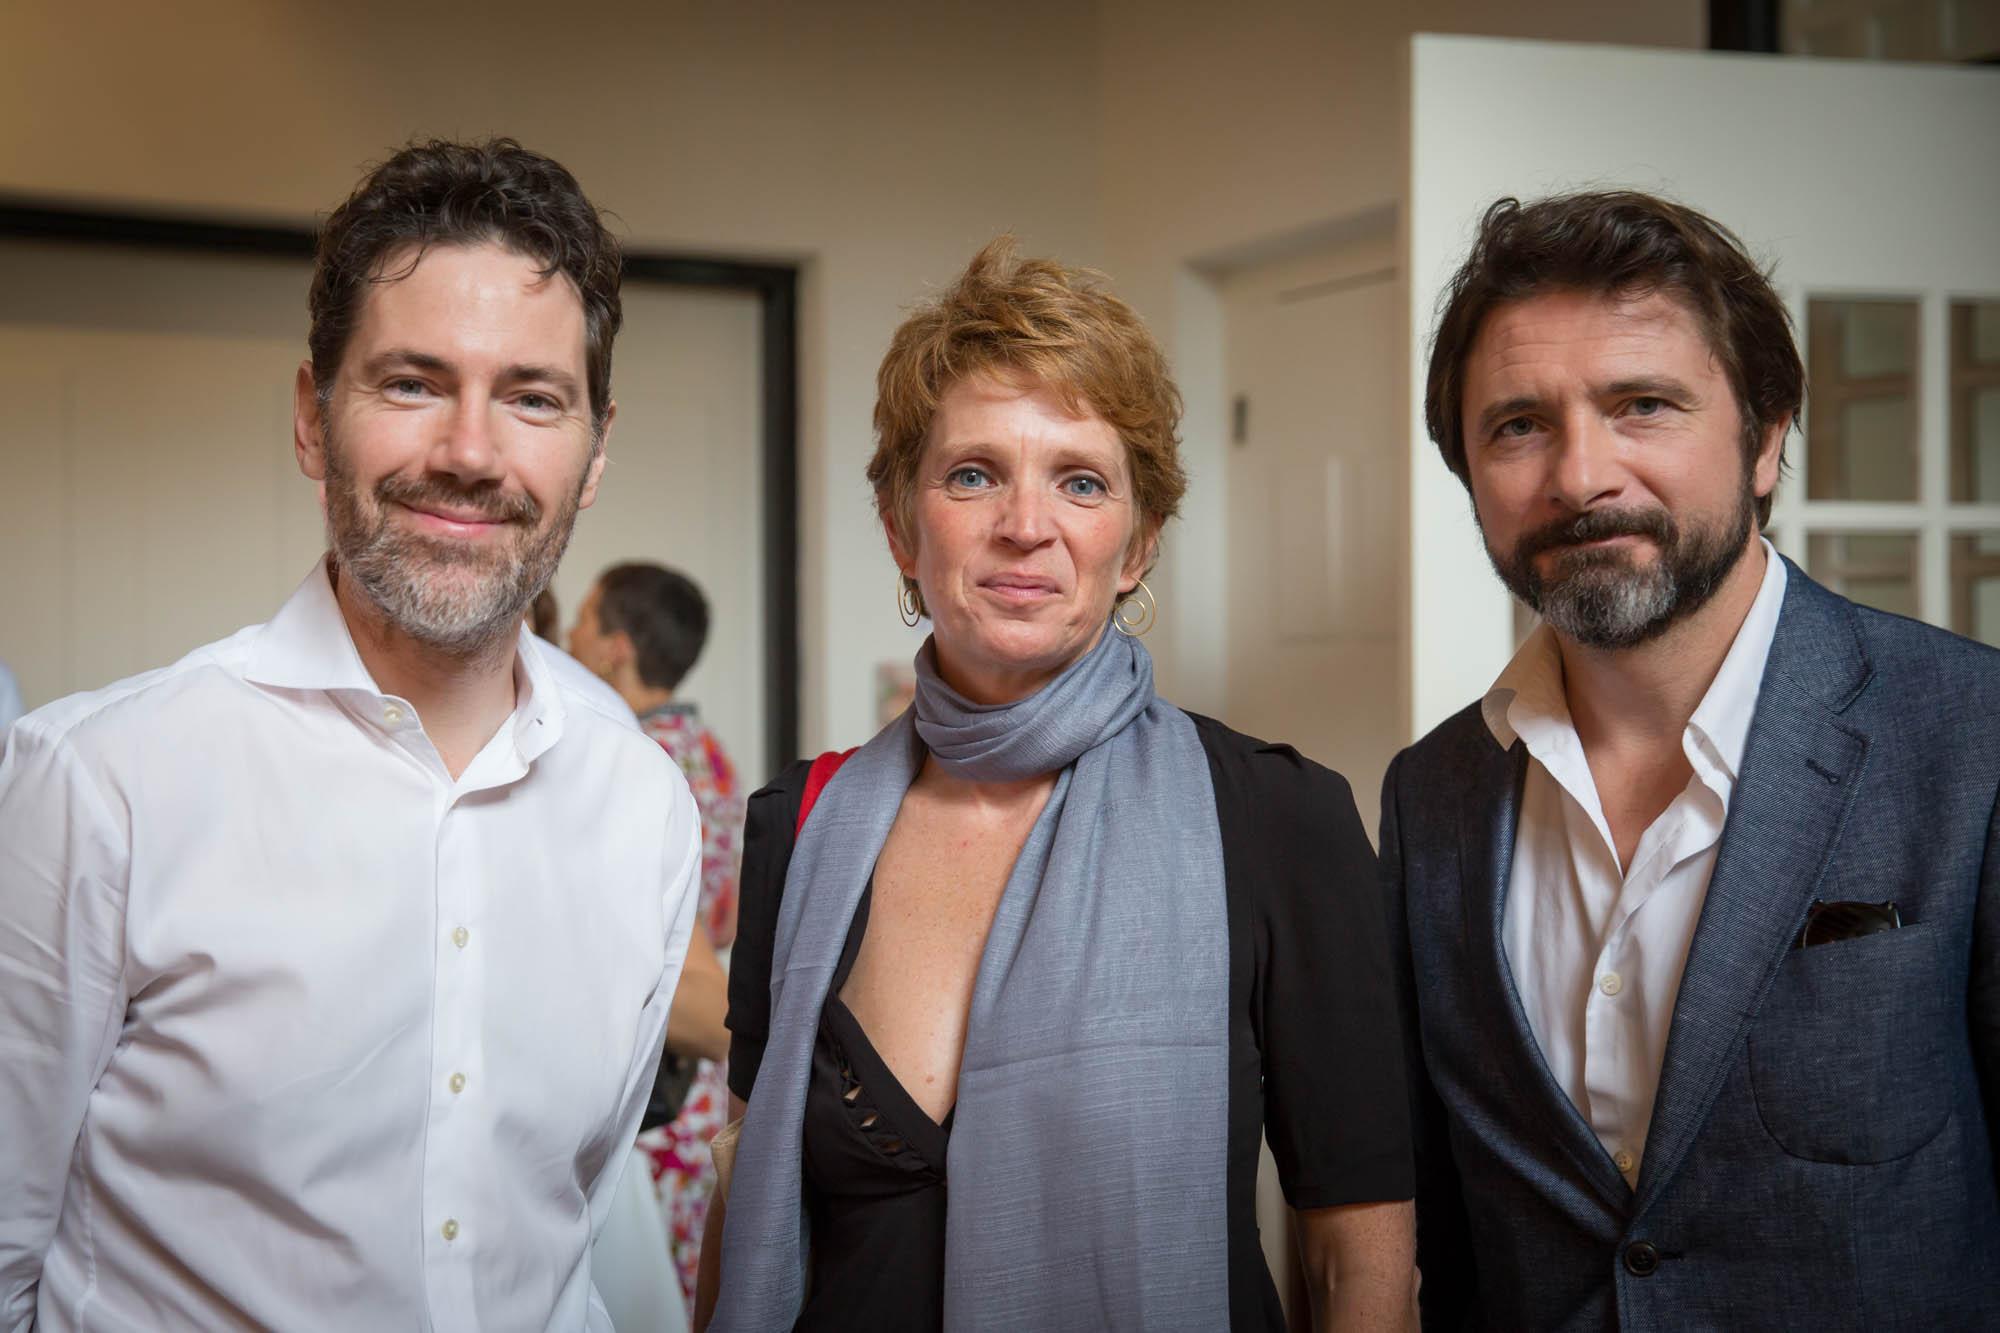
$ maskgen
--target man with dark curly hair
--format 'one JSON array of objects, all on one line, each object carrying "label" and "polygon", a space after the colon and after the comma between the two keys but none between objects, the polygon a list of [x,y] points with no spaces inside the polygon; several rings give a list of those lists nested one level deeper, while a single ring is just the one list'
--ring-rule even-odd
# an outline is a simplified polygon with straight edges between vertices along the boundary
[{"label": "man with dark curly hair", "polygon": [[1783,298],[1735,236],[1693,208],[1633,191],[1496,201],[1447,291],[1428,364],[1426,424],[1447,465],[1467,488],[1480,535],[1502,583],[1543,618],[1485,694],[1399,755],[1385,778],[1380,842],[1412,1077],[1423,1325],[1429,1330],[2000,1329],[2000,1185],[1993,1152],[2000,1068],[2000,655],[1983,645],[1845,600],[1781,557],[1765,537],[1788,436],[1804,407],[1805,377]]},{"label": "man with dark curly hair", "polygon": [[412,144],[375,169],[323,225],[310,297],[310,354],[295,377],[295,455],[324,504],[329,550],[276,615],[165,668],[39,709],[8,733],[0,781],[0,1327],[608,1328],[589,1258],[644,1106],[697,902],[701,851],[694,805],[678,770],[609,690],[522,626],[599,483],[611,420],[610,349],[620,321],[618,247],[568,171],[510,141]]}]

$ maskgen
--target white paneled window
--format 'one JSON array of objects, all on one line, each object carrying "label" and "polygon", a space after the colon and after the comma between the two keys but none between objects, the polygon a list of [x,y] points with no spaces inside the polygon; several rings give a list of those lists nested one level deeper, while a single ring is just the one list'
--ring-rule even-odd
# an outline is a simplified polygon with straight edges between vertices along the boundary
[{"label": "white paneled window", "polygon": [[1781,18],[1782,46],[1788,54],[1905,61],[1970,61],[1990,58],[2000,51],[2000,0],[1785,0]]},{"label": "white paneled window", "polygon": [[1802,439],[1791,442],[1792,474],[1781,483],[1773,516],[1772,541],[1821,582],[1859,602],[1925,620],[2000,646],[2000,299],[1933,291],[1918,293],[1808,293],[1795,306],[1810,387]]}]

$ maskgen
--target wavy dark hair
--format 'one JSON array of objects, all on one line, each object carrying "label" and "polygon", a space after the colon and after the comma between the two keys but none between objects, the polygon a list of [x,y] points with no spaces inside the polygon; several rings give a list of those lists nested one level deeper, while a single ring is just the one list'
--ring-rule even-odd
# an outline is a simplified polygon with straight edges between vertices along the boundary
[{"label": "wavy dark hair", "polygon": [[701,655],[711,623],[708,602],[698,586],[685,575],[652,563],[632,562],[611,567],[599,578],[598,627],[602,634],[625,632],[634,646],[638,675],[647,686],[675,690]]},{"label": "wavy dark hair", "polygon": [[[1780,423],[1796,427],[1805,402],[1805,376],[1789,314],[1769,278],[1727,228],[1691,208],[1634,190],[1564,194],[1526,203],[1503,197],[1486,210],[1471,252],[1446,289],[1432,342],[1425,396],[1426,429],[1453,473],[1470,488],[1462,419],[1465,362],[1490,311],[1504,303],[1558,291],[1583,291],[1623,298],[1665,293],[1688,307],[1729,379],[1743,422],[1742,446],[1747,460],[1754,459],[1766,430]],[[1772,497],[1766,494],[1756,502],[1760,528],[1769,522]]]},{"label": "wavy dark hair", "polygon": [[[315,385],[322,403],[327,401],[368,285],[407,277],[429,246],[494,242],[536,261],[543,276],[565,275],[579,292],[585,313],[586,371],[594,435],[601,439],[609,408],[612,343],[621,324],[621,248],[568,169],[506,137],[470,144],[436,140],[410,144],[371,170],[351,196],[330,214],[320,230],[309,300],[311,323],[308,339]],[[388,260],[410,247],[416,247],[407,264],[389,272]]]}]

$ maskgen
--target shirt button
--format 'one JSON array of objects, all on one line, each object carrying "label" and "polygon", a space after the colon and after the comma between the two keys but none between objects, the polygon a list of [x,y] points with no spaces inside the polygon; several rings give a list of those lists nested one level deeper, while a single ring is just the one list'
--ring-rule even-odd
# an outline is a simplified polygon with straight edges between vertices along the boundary
[{"label": "shirt button", "polygon": [[1648,1242],[1640,1241],[1632,1244],[1626,1248],[1623,1258],[1626,1269],[1636,1277],[1646,1277],[1657,1271],[1661,1257],[1655,1246]]},{"label": "shirt button", "polygon": [[1622,1149],[1614,1154],[1613,1159],[1615,1165],[1621,1174],[1630,1174],[1635,1164],[1635,1160],[1631,1151]]},{"label": "shirt button", "polygon": [[452,943],[461,950],[467,946],[469,939],[469,930],[462,925],[455,928],[451,934]]},{"label": "shirt button", "polygon": [[385,706],[382,714],[384,722],[390,725],[395,725],[402,720],[403,713],[401,708],[393,704]]},{"label": "shirt button", "polygon": [[466,1085],[466,1077],[461,1073],[453,1073],[449,1080],[450,1090],[454,1093],[461,1093]]},{"label": "shirt button", "polygon": [[1603,994],[1609,997],[1618,995],[1622,989],[1622,978],[1615,972],[1608,972],[1599,978],[1598,987]]},{"label": "shirt button", "polygon": [[459,1225],[455,1219],[446,1219],[441,1228],[441,1234],[447,1242],[454,1241],[459,1233]]}]

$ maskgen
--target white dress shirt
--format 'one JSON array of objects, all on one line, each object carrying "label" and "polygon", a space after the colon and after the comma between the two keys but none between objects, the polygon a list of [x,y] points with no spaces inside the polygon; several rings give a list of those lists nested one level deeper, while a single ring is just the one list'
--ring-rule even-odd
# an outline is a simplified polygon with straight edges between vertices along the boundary
[{"label": "white dress shirt", "polygon": [[1520,739],[1530,753],[1503,916],[1504,950],[1527,1020],[1555,1080],[1589,1124],[1629,1185],[1637,1182],[1680,979],[1710,879],[1787,583],[1783,563],[1765,541],[1766,571],[1757,596],[1714,680],[1684,730],[1681,746],[1694,772],[1689,783],[1641,835],[1629,866],[1621,866],[1594,781],[1567,705],[1561,656],[1552,630],[1538,625],[1482,701],[1483,717],[1503,748]]},{"label": "white dress shirt", "polygon": [[354,648],[322,562],[274,617],[159,670],[37,710],[14,725],[0,761],[0,1329],[471,1329],[608,1328],[590,1283],[590,1240],[608,1209],[649,1089],[696,904],[701,852],[695,808],[681,773],[606,687],[523,631],[517,651],[515,712],[454,781],[407,701],[378,691]]}]

